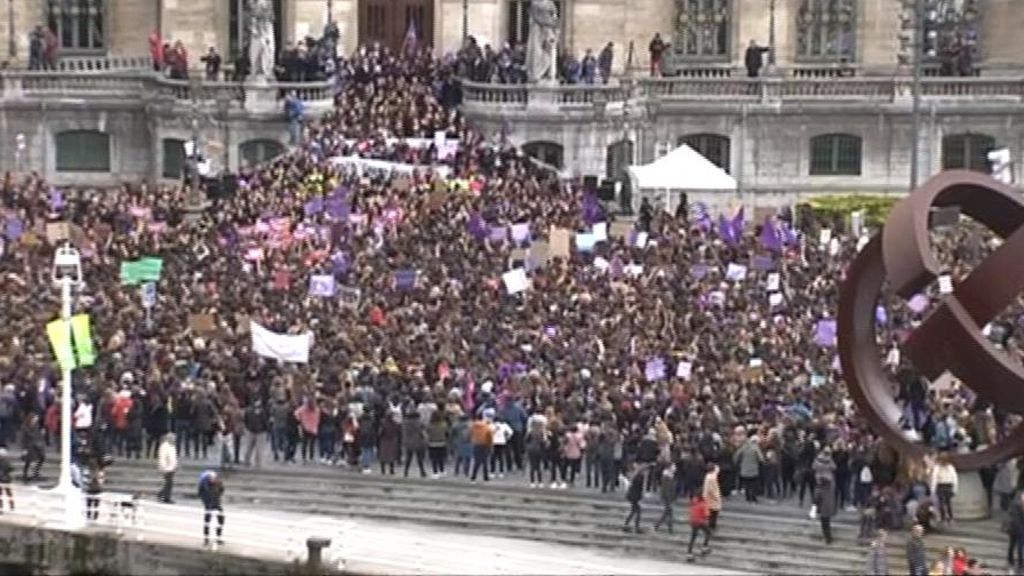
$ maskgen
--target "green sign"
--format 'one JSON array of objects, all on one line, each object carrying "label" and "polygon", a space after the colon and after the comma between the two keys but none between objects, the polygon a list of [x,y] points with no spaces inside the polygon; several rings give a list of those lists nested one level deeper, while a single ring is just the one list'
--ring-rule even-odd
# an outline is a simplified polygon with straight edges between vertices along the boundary
[{"label": "green sign", "polygon": [[162,271],[163,259],[155,257],[146,257],[136,261],[128,261],[122,262],[120,271],[122,284],[134,285],[143,282],[154,282],[159,281]]}]

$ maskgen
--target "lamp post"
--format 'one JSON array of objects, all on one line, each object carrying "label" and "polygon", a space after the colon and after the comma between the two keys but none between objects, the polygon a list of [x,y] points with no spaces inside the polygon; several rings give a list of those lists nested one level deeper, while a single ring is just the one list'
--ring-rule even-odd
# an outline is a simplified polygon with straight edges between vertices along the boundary
[{"label": "lamp post", "polygon": [[921,85],[923,70],[923,60],[925,25],[925,0],[914,0],[914,34],[912,62],[913,66],[912,93],[912,111],[910,181],[910,191],[917,188],[919,176],[919,161],[921,121],[920,115],[921,101]]},{"label": "lamp post", "polygon": [[462,0],[462,35],[463,45],[465,45],[465,42],[469,36],[468,31],[468,0]]},{"label": "lamp post", "polygon": [[775,10],[776,0],[769,0],[769,40],[768,63],[768,67],[769,71],[774,71],[776,64],[776,23]]},{"label": "lamp post", "polygon": [[17,54],[17,44],[15,36],[14,0],[8,0],[8,54],[11,59],[15,58]]},{"label": "lamp post", "polygon": [[[61,400],[61,457],[59,477],[56,492],[64,496],[64,523],[66,528],[73,529],[83,526],[84,522],[81,511],[81,502],[78,491],[74,488],[71,477],[72,389],[72,368],[65,365],[62,369]],[[73,289],[82,284],[81,258],[79,252],[68,243],[57,249],[54,256],[52,281],[61,288],[61,320],[67,333],[68,343],[72,341],[72,329],[71,318],[73,310]]]}]

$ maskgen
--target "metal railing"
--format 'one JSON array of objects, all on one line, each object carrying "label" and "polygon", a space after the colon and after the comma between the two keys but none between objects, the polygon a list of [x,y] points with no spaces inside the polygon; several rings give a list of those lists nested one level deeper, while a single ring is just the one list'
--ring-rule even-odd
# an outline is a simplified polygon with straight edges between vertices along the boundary
[{"label": "metal railing", "polygon": [[[328,566],[343,568],[343,542],[349,527],[346,523],[323,518],[292,519],[233,510],[228,507],[220,549],[237,555],[287,563],[307,561],[308,552],[306,542],[310,537],[325,537],[331,540],[330,546],[323,551],[323,563]],[[110,532],[123,538],[197,548],[204,546],[203,524],[205,511],[199,506],[172,505],[139,499],[125,493],[105,492],[100,495],[95,519],[83,518],[83,526]],[[15,486],[16,511],[0,518],[27,518],[38,528],[63,528],[65,503],[64,496],[55,491]],[[210,548],[218,549],[215,516],[210,525]],[[80,494],[80,510],[84,516],[87,512],[86,494]]]}]

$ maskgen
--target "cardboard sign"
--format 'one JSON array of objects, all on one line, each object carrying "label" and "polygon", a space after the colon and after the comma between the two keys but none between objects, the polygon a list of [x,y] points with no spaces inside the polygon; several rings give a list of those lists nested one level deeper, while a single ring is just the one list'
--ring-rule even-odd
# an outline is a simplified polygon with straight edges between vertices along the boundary
[{"label": "cardboard sign", "polygon": [[210,314],[189,314],[188,321],[188,325],[190,329],[199,334],[211,334],[217,331],[216,321],[214,316]]},{"label": "cardboard sign", "polygon": [[549,253],[550,257],[568,258],[571,252],[572,233],[570,230],[562,228],[552,228],[550,232],[550,246]]},{"label": "cardboard sign", "polygon": [[56,243],[71,239],[70,227],[68,222],[55,222],[46,224],[46,234],[47,240],[51,243]]},{"label": "cardboard sign", "polygon": [[447,199],[448,195],[445,190],[435,190],[428,196],[427,207],[428,210],[433,211],[441,209],[444,205]]},{"label": "cardboard sign", "polygon": [[624,239],[628,238],[630,233],[633,229],[633,225],[631,222],[621,221],[615,221],[610,224],[608,232],[610,237]]}]

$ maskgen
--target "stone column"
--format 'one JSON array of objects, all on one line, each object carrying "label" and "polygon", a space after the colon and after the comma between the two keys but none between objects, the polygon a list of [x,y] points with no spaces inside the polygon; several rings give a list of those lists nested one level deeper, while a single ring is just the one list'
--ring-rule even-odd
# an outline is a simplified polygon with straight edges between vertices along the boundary
[{"label": "stone column", "polygon": [[1024,26],[1024,11],[1018,0],[987,0],[982,5],[983,14],[980,35],[980,58],[984,74],[1017,75],[1022,69],[1020,52],[1021,44],[1019,33]]}]

